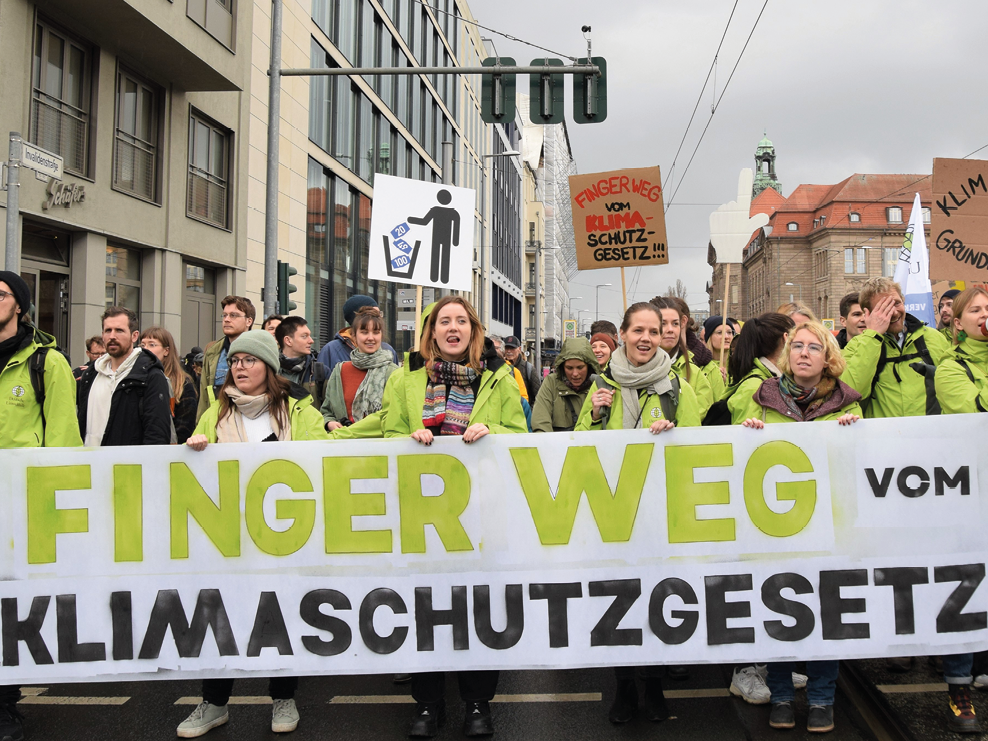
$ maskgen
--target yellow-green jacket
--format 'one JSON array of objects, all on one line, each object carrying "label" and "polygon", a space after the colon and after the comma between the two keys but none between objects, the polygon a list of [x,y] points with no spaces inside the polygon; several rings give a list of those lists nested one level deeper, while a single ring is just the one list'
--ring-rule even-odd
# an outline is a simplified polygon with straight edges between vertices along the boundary
[{"label": "yellow-green jacket", "polygon": [[935,381],[936,392],[943,414],[982,412],[988,411],[988,342],[980,341],[968,338],[950,350],[941,363],[936,372]]},{"label": "yellow-green jacket", "polygon": [[726,386],[723,375],[720,370],[720,366],[717,360],[712,360],[699,370],[705,377],[710,385],[713,401],[717,401],[723,396]]},{"label": "yellow-green jacket", "polygon": [[724,395],[728,397],[727,404],[731,414],[732,424],[740,424],[751,415],[745,415],[752,403],[754,394],[758,391],[764,381],[777,376],[760,359],[756,359],[752,370],[738,382],[725,389]]},{"label": "yellow-green jacket", "polygon": [[[83,446],[76,411],[76,382],[66,359],[56,348],[55,339],[32,325],[21,323],[28,333],[4,368],[0,370],[0,393],[3,399],[0,414],[0,449],[29,447],[75,447]],[[48,347],[44,368],[44,416],[35,396],[30,374],[29,359],[39,347]]]},{"label": "yellow-green jacket", "polygon": [[672,369],[683,381],[687,381],[694,391],[699,407],[699,413],[701,421],[715,400],[709,379],[692,360],[692,353],[690,353],[691,359],[689,363],[690,369],[689,377],[687,380],[686,365],[686,360],[683,354],[679,353],[672,365]]},{"label": "yellow-green jacket", "polygon": [[[470,424],[480,423],[486,425],[493,434],[528,432],[527,422],[521,403],[520,391],[514,377],[512,367],[498,357],[488,339],[484,355],[485,369],[482,374],[469,420]],[[424,429],[422,417],[428,378],[420,353],[411,353],[408,357],[405,368],[392,374],[389,384],[395,379],[392,389],[392,395],[384,424],[384,437],[408,437],[413,431]]]},{"label": "yellow-green jacket", "polygon": [[[871,418],[918,416],[938,413],[932,368],[929,377],[918,370],[928,365],[938,367],[951,348],[940,332],[925,325],[908,313],[905,322],[905,342],[900,350],[897,338],[887,333],[881,336],[869,328],[849,341],[842,352],[848,366],[840,378],[860,394],[865,416]],[[924,343],[929,357],[924,359],[921,350]],[[884,350],[885,366],[878,372]]]},{"label": "yellow-green jacket", "polygon": [[[324,422],[321,413],[312,405],[313,399],[311,395],[299,386],[293,385],[288,401],[289,407],[289,420],[291,437],[291,441],[329,440],[330,437],[324,426]],[[200,419],[193,434],[205,434],[209,443],[216,443],[216,428],[220,403],[218,399],[212,402]]]},{"label": "yellow-green jacket", "polygon": [[[592,417],[593,406],[592,401],[593,388],[586,398],[574,431],[602,430],[623,430],[623,415],[624,411],[621,388],[606,372],[600,376],[614,391],[606,427],[602,427],[602,420],[594,421]],[[701,420],[697,398],[692,386],[671,370],[669,378],[679,377],[680,392],[675,422],[678,427],[689,427],[700,426]],[[653,422],[664,418],[659,395],[639,392],[639,401],[642,412],[642,428],[647,429]]]},{"label": "yellow-green jacket", "polygon": [[738,417],[741,422],[750,418],[759,419],[765,423],[808,421],[822,421],[835,420],[848,413],[855,414],[861,417],[863,413],[859,403],[860,394],[845,383],[838,380],[837,387],[832,395],[816,412],[809,420],[799,420],[794,418],[782,400],[779,388],[780,378],[772,377],[762,382],[753,395],[747,399],[746,405],[738,407]]}]

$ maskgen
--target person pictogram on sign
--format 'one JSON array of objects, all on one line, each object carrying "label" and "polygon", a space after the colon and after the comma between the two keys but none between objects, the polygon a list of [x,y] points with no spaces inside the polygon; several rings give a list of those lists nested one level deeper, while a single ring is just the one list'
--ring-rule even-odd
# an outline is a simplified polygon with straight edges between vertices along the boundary
[{"label": "person pictogram on sign", "polygon": [[460,217],[455,208],[447,207],[453,198],[448,190],[441,190],[437,195],[437,200],[442,205],[431,208],[424,217],[419,218],[411,216],[407,218],[407,223],[425,226],[432,222],[432,254],[430,278],[432,282],[448,283],[449,279],[450,259],[450,252],[451,246],[458,246],[459,239]]}]

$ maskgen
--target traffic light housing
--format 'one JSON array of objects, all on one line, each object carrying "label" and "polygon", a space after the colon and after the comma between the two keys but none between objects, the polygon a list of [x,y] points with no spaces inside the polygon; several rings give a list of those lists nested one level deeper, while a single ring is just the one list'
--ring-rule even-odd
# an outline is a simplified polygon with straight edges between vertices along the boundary
[{"label": "traffic light housing", "polygon": [[288,281],[290,277],[295,275],[299,272],[287,262],[277,261],[277,297],[278,313],[282,315],[287,315],[293,310],[297,308],[297,304],[290,300],[290,294],[294,293],[298,290],[296,286]]},{"label": "traffic light housing", "polygon": [[593,73],[577,74],[573,75],[573,117],[575,123],[599,123],[606,119],[607,113],[606,86],[606,60],[602,57],[593,57],[589,59],[581,57],[577,63],[581,65],[593,64],[601,70],[599,76]]},{"label": "traffic light housing", "polygon": [[[564,122],[564,99],[565,75],[547,73],[540,74],[530,74],[530,119],[532,123],[544,125],[560,123]],[[563,61],[559,59],[543,58],[532,60],[529,66],[563,66]]]},{"label": "traffic light housing", "polygon": [[[487,123],[496,123],[513,122],[516,111],[516,76],[512,74],[483,74],[482,79],[482,119]],[[515,59],[508,57],[488,57],[481,62],[484,67],[491,67],[499,64],[503,66],[515,66]]]}]

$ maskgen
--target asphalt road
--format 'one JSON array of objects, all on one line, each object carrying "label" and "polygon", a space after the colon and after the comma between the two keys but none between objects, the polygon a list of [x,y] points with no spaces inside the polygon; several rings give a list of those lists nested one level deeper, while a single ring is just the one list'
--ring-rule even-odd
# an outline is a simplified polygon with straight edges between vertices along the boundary
[{"label": "asphalt road", "polygon": [[[613,726],[606,718],[614,688],[613,674],[608,670],[502,672],[493,710],[497,739],[568,739],[664,739],[688,741],[757,741],[762,738],[792,741],[810,737],[805,731],[805,693],[798,693],[796,730],[783,735],[767,727],[769,706],[751,706],[729,695],[730,666],[693,667],[689,680],[664,682],[673,718],[658,724],[639,718],[624,726]],[[296,698],[302,720],[293,734],[273,734],[270,730],[271,712],[265,679],[237,680],[228,724],[207,734],[209,741],[269,739],[346,739],[355,741],[404,738],[414,708],[407,685],[395,685],[389,675],[348,677],[303,677]],[[23,689],[28,696],[21,704],[28,740],[86,741],[112,739],[173,739],[176,727],[197,704],[201,689],[198,681],[159,681],[155,682],[67,684]],[[871,739],[860,718],[850,710],[850,704],[838,692],[835,731],[829,738],[850,741]],[[461,739],[462,707],[453,677],[447,679],[448,722],[439,735],[439,739]]]}]

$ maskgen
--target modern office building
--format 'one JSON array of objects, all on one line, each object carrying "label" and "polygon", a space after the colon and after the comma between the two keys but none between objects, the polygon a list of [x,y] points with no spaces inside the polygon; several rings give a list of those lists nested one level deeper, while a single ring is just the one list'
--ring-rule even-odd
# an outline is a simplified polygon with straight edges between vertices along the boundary
[{"label": "modern office building", "polygon": [[54,335],[75,360],[84,358],[84,339],[100,331],[99,317],[107,304],[121,304],[139,313],[142,325],[161,324],[178,336],[182,350],[212,339],[218,331],[218,298],[245,290],[246,211],[239,205],[247,188],[246,131],[252,13],[249,5],[198,0],[43,0],[3,0],[0,38],[5,67],[0,84],[0,129],[64,158],[63,180],[39,180],[32,170],[20,167],[19,203],[22,254],[20,270],[31,288],[38,326]]}]

